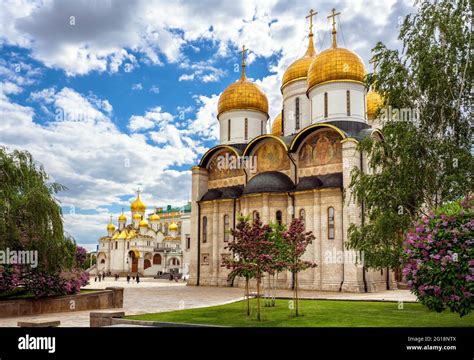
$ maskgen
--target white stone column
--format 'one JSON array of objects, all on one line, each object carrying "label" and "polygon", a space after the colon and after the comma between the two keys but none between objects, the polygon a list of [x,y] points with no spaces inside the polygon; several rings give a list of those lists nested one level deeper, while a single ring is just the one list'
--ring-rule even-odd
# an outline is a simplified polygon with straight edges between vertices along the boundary
[{"label": "white stone column", "polygon": [[190,285],[197,285],[197,275],[198,253],[198,229],[199,227],[198,202],[208,189],[208,170],[197,166],[192,167],[192,176],[191,213],[191,220],[190,218],[191,226],[190,232],[191,242],[190,252],[189,271],[189,278],[187,284]]},{"label": "white stone column", "polygon": [[220,243],[219,234],[219,228],[220,218],[219,209],[219,205],[218,201],[213,201],[212,226],[211,240],[212,242],[212,252],[211,271],[212,285],[218,285],[219,266],[220,268],[219,259],[219,241]]},{"label": "white stone column", "polygon": [[[351,224],[360,224],[360,207],[358,203],[356,203],[349,188],[349,185],[351,181],[351,172],[353,168],[360,168],[360,152],[356,149],[357,145],[354,141],[342,141],[343,163],[343,185],[346,192],[343,207],[343,212],[342,216],[343,222],[343,237],[344,245],[348,240],[348,229]],[[352,262],[346,262],[344,264],[344,280],[342,286],[342,291],[355,292],[364,292],[364,288],[362,267],[361,263],[357,265]],[[344,246],[343,250],[345,255],[349,251]]]}]

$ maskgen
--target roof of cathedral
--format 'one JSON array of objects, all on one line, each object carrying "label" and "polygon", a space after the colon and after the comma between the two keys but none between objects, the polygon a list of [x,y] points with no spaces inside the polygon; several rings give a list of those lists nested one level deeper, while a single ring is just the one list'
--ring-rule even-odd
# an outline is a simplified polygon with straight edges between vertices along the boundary
[{"label": "roof of cathedral", "polygon": [[312,62],[307,75],[308,92],[314,87],[321,84],[334,81],[351,81],[365,83],[365,76],[366,72],[364,63],[360,56],[354,52],[345,48],[341,48],[337,46],[336,27],[335,17],[336,17],[335,9],[333,9],[333,13],[331,17],[333,18],[332,25],[332,46],[319,54],[315,58]]},{"label": "roof of cathedral", "polygon": [[296,187],[296,191],[310,190],[314,189],[327,188],[337,188],[343,186],[343,180],[342,173],[332,173],[334,174],[329,174],[314,176],[301,177]]},{"label": "roof of cathedral", "polygon": [[200,200],[202,201],[206,201],[220,199],[229,199],[238,198],[242,195],[244,187],[243,185],[238,185],[236,186],[226,187],[210,189],[204,194]]},{"label": "roof of cathedral", "polygon": [[146,205],[142,202],[140,197],[140,193],[138,192],[137,198],[135,200],[131,205],[131,211],[135,211],[144,212],[146,209]]},{"label": "roof of cathedral", "polygon": [[292,82],[300,80],[307,80],[308,71],[312,63],[316,56],[316,52],[314,48],[313,39],[313,34],[310,30],[308,45],[307,50],[303,57],[300,58],[295,61],[288,67],[283,76],[281,90],[287,85]]},{"label": "roof of cathedral", "polygon": [[267,192],[288,192],[293,191],[295,187],[293,181],[286,175],[280,172],[276,171],[270,171],[268,172],[264,172],[257,175],[250,179],[244,189],[243,194],[247,194]]},{"label": "roof of cathedral", "polygon": [[267,97],[260,87],[247,79],[245,71],[246,66],[245,63],[245,47],[243,47],[242,54],[242,71],[241,78],[227,87],[222,93],[219,98],[218,105],[218,116],[224,112],[234,110],[253,110],[262,112],[268,115],[268,101]]}]

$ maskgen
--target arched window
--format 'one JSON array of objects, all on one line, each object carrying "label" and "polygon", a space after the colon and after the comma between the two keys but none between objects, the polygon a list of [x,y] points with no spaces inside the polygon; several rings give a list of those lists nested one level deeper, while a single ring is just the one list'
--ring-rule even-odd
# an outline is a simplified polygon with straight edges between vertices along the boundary
[{"label": "arched window", "polygon": [[329,207],[328,210],[328,239],[334,239],[335,237],[335,228],[334,209],[333,207]]},{"label": "arched window", "polygon": [[230,228],[229,219],[229,215],[224,215],[223,221],[224,225],[223,223],[224,238],[224,242],[228,242],[230,233],[229,235]]},{"label": "arched window", "polygon": [[151,263],[149,259],[145,259],[144,262],[144,269],[146,269],[150,267],[151,267]]},{"label": "arched window", "polygon": [[202,242],[205,243],[207,242],[207,218],[205,215],[202,220]]},{"label": "arched window", "polygon": [[328,94],[326,91],[324,94],[324,117],[327,118],[328,116]]},{"label": "arched window", "polygon": [[300,209],[299,215],[299,219],[302,221],[304,228],[305,226],[305,211],[304,209]]},{"label": "arched window", "polygon": [[245,140],[249,139],[248,138],[248,118],[245,118],[245,129],[244,127]]},{"label": "arched window", "polygon": [[115,241],[115,248],[117,251],[118,247],[118,241]]},{"label": "arched window", "polygon": [[162,258],[160,254],[155,254],[153,258],[153,264],[156,265],[161,265],[162,261]]},{"label": "arched window", "polygon": [[254,210],[252,214],[252,218],[255,222],[256,219],[260,219],[260,217],[259,212],[255,210],[255,212]]},{"label": "arched window", "polygon": [[351,116],[351,111],[350,96],[350,92],[348,89],[346,92],[346,102],[347,116]]},{"label": "arched window", "polygon": [[295,100],[295,129],[298,130],[300,129],[300,100],[298,96]]},{"label": "arched window", "polygon": [[264,123],[262,119],[261,124],[261,133],[263,136],[264,132]]},{"label": "arched window", "polygon": [[276,213],[276,220],[279,225],[283,224],[282,223],[282,212],[278,210]]},{"label": "arched window", "polygon": [[229,142],[231,138],[231,119],[228,119],[228,129],[227,136]]}]

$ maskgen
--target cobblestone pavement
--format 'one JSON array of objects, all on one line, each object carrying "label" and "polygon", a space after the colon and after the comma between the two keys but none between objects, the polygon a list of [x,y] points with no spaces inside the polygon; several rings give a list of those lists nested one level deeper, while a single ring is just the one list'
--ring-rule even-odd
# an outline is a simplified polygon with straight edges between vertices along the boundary
[{"label": "cobblestone pavement", "polygon": [[[131,281],[128,285],[124,278],[117,281],[112,279],[99,282],[92,281],[85,289],[104,289],[110,286],[117,286],[124,287],[124,309],[113,309],[119,311],[123,311],[128,315],[176,310],[217,305],[240,300],[243,296],[243,289],[235,288],[203,287],[186,286],[183,282],[171,282],[167,280],[158,280],[143,278],[139,284]],[[347,293],[312,291],[300,291],[301,298],[314,299],[365,300],[394,301],[416,301],[415,297],[406,290],[394,290],[375,293]],[[63,327],[89,327],[89,310],[67,313],[61,313],[0,319],[0,327],[10,327],[17,326],[17,322],[42,319],[60,320]],[[292,297],[292,292],[287,290],[278,290],[277,297]]]}]

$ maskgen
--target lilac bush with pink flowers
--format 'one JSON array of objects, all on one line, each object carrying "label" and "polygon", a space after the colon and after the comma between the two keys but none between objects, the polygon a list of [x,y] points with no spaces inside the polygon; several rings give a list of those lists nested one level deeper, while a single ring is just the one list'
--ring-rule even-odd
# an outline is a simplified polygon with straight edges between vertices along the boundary
[{"label": "lilac bush with pink flowers", "polygon": [[460,201],[448,204],[425,217],[414,226],[414,230],[408,233],[403,246],[404,250],[402,254],[404,266],[403,272],[413,292],[421,303],[434,310],[440,312],[447,308],[463,316],[469,313],[473,306],[474,282],[474,195]]}]

